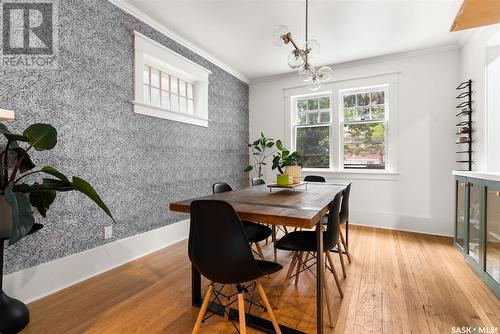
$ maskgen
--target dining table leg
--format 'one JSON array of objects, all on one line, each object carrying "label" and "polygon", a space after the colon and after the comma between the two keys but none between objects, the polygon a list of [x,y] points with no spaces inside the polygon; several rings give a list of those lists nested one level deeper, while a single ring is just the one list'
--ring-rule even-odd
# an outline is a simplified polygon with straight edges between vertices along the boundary
[{"label": "dining table leg", "polygon": [[323,324],[324,320],[323,313],[323,295],[324,265],[324,261],[323,252],[324,254],[323,245],[323,231],[322,220],[321,218],[316,227],[317,246],[316,255],[317,259],[316,260],[316,303],[317,325],[317,334],[323,333]]}]

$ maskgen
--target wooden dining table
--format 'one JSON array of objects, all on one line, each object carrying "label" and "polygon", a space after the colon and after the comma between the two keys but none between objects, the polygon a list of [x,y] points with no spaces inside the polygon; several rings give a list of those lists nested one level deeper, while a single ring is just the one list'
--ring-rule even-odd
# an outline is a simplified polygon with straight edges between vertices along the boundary
[{"label": "wooden dining table", "polygon": [[[316,228],[317,243],[316,262],[316,315],[317,319],[316,323],[317,333],[323,333],[324,329],[323,302],[323,273],[321,269],[324,265],[323,256],[323,238],[322,217],[328,212],[329,206],[336,194],[344,189],[347,185],[341,184],[307,182],[304,186],[293,189],[275,189],[271,192],[265,184],[231,192],[227,192],[176,202],[170,204],[170,211],[190,213],[190,205],[192,201],[202,199],[213,199],[226,201],[232,205],[238,214],[241,220],[247,220],[267,224],[310,229]],[[201,287],[201,275],[192,265],[192,304],[200,308],[202,302]],[[274,333],[272,323],[265,319],[247,313],[247,325],[267,333]],[[280,324],[282,333],[304,333],[295,329]],[[224,307],[214,303],[210,310],[219,314],[224,314]],[[237,310],[231,309],[230,314],[231,318],[238,319]]]}]

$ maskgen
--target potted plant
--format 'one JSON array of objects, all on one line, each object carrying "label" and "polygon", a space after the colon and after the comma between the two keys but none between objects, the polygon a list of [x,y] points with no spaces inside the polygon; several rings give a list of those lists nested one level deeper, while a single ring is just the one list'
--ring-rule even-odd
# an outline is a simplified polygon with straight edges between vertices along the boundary
[{"label": "potted plant", "polygon": [[[300,182],[300,155],[297,151],[291,152],[285,148],[279,139],[276,143],[277,150],[273,157],[272,170],[278,169],[279,173],[281,173],[277,175],[277,184],[281,186],[296,183]],[[297,177],[297,168],[298,170],[298,180]]]},{"label": "potted plant", "polygon": [[[22,330],[29,322],[29,310],[21,301],[9,297],[2,291],[4,241],[8,239],[10,244],[14,244],[24,237],[41,229],[43,225],[35,222],[33,214],[35,209],[42,217],[46,217],[47,211],[59,192],[76,191],[84,194],[93,201],[114,221],[111,212],[94,189],[87,181],[75,176],[69,178],[51,166],[47,166],[37,169],[29,154],[33,151],[44,151],[53,149],[57,142],[57,132],[50,124],[32,124],[21,134],[12,133],[4,124],[0,123],[0,131],[7,140],[6,145],[0,153],[0,307],[0,333],[16,333]],[[33,179],[37,175],[43,175],[41,179]]]},{"label": "potted plant", "polygon": [[257,171],[257,175],[260,179],[263,176],[262,171],[262,167],[266,165],[265,159],[270,156],[277,151],[272,149],[275,144],[274,139],[266,137],[261,131],[261,137],[253,142],[248,144],[255,162],[253,165],[248,165],[244,170],[245,172],[249,172],[255,169]]}]

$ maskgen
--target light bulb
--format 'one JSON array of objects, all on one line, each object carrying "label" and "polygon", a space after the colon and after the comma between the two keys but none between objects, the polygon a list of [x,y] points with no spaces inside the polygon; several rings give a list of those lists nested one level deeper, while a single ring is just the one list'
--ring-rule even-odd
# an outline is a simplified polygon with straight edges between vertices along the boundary
[{"label": "light bulb", "polygon": [[327,81],[331,79],[332,77],[333,70],[330,67],[326,66],[322,66],[318,71],[318,75],[320,80],[323,81]]},{"label": "light bulb", "polygon": [[314,75],[314,72],[315,70],[313,66],[309,64],[302,66],[299,70],[299,77],[300,77],[302,81],[308,82],[312,80]]},{"label": "light bulb", "polygon": [[293,69],[297,69],[304,65],[304,61],[301,54],[301,51],[296,50],[292,50],[288,57],[288,65]]},{"label": "light bulb", "polygon": [[285,43],[282,37],[282,36],[287,34],[291,31],[290,30],[287,26],[281,25],[277,27],[276,27],[272,35],[273,44],[279,47],[282,47]]},{"label": "light bulb", "polygon": [[307,54],[309,58],[313,58],[315,57],[319,54],[320,50],[320,45],[318,41],[313,39],[310,39],[304,43],[303,48],[304,51],[309,50]]},{"label": "light bulb", "polygon": [[316,79],[313,79],[309,87],[309,90],[314,91],[319,90],[321,87],[321,83],[319,79],[315,78]]}]

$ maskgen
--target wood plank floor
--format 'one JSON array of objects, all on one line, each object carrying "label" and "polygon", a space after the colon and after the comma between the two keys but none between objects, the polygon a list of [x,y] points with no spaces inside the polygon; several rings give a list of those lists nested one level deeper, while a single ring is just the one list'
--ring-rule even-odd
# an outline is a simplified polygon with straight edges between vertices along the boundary
[{"label": "wood plank floor", "polygon": [[[327,275],[335,314],[333,328],[325,327],[328,333],[451,333],[451,326],[500,326],[500,302],[465,263],[463,257],[452,247],[452,239],[448,238],[403,232],[352,226],[350,233],[350,243],[353,262],[347,266],[348,277],[341,280],[346,296],[341,300],[331,275]],[[190,333],[199,309],[190,306],[190,266],[187,256],[187,242],[184,241],[110,271],[30,304],[32,322],[22,333]],[[296,286],[292,280],[286,292],[283,306],[275,312],[280,322],[310,333],[315,332],[315,278],[307,271],[300,279]],[[287,252],[278,252],[278,261],[287,266],[278,275],[261,280],[273,305],[281,292],[281,284],[291,257]],[[213,316],[202,327],[202,333],[236,333],[230,322],[223,322],[222,317]],[[272,249],[270,245],[263,248],[267,257],[271,259]],[[336,253],[334,257],[337,270],[341,274],[339,259]]]}]

